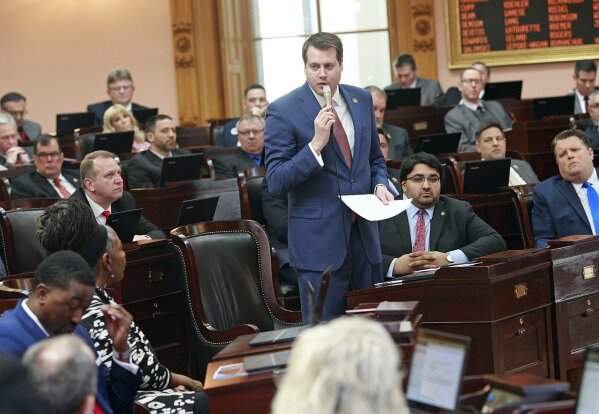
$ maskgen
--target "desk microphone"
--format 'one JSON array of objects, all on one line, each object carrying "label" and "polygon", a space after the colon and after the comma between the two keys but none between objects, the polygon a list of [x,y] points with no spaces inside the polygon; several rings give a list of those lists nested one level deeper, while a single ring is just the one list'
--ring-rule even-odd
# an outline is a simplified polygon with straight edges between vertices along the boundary
[{"label": "desk microphone", "polygon": [[323,88],[323,95],[325,100],[326,106],[331,106],[331,90],[329,85],[324,85]]}]

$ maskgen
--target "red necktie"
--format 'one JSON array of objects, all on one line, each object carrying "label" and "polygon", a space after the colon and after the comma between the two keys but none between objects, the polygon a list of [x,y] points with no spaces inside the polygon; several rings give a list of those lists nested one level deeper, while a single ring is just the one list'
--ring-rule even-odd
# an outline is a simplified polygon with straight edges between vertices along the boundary
[{"label": "red necktie", "polygon": [[106,219],[108,219],[111,213],[109,212],[111,211],[105,210],[101,213]]},{"label": "red necktie", "polygon": [[418,216],[415,233],[415,239],[413,247],[413,252],[426,251],[426,229],[424,217],[424,209],[419,209],[417,214]]},{"label": "red necktie", "polygon": [[18,128],[18,132],[20,136],[21,141],[29,141],[29,139],[23,128],[21,127],[22,128]]},{"label": "red necktie", "polygon": [[62,198],[67,199],[71,196],[71,193],[63,186],[58,177],[57,177],[53,179],[53,182],[56,187],[60,193],[62,197]]},{"label": "red necktie", "polygon": [[94,414],[105,414],[105,412],[99,405],[97,401],[95,401],[93,411]]},{"label": "red necktie", "polygon": [[341,121],[337,113],[333,107],[333,112],[335,115],[335,122],[333,126],[333,131],[338,144],[342,153],[344,159],[349,169],[351,169],[352,163],[352,158],[351,151],[346,133],[344,129]]}]

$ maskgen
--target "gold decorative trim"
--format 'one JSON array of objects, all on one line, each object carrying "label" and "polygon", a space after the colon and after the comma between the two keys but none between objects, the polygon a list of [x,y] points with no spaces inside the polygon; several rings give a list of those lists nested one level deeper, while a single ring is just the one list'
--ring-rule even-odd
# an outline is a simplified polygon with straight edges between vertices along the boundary
[{"label": "gold decorative trim", "polygon": [[432,39],[426,40],[424,39],[422,40],[414,40],[413,45],[414,51],[421,52],[435,51],[434,40]]},{"label": "gold decorative trim", "polygon": [[514,292],[516,299],[520,299],[526,296],[528,292],[527,286],[526,283],[521,283],[514,286]]},{"label": "gold decorative trim", "polygon": [[584,280],[586,280],[591,279],[596,277],[595,265],[587,265],[589,266],[584,266],[582,269],[582,276]]},{"label": "gold decorative trim", "polygon": [[433,7],[430,5],[426,5],[423,4],[419,5],[415,5],[411,7],[411,12],[413,17],[425,15],[430,17],[432,14]]}]

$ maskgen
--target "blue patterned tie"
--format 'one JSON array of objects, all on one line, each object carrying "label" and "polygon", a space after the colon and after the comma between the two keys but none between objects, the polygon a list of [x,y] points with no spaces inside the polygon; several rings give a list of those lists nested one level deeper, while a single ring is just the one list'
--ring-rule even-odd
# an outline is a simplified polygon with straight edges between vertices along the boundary
[{"label": "blue patterned tie", "polygon": [[590,182],[584,182],[583,187],[587,188],[587,195],[592,215],[596,234],[599,230],[599,196],[596,191]]}]

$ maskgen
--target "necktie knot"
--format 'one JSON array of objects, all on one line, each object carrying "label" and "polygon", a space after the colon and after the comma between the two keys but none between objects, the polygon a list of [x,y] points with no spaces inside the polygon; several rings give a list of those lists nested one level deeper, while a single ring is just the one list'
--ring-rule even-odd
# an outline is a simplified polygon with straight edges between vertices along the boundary
[{"label": "necktie knot", "polygon": [[111,214],[110,211],[106,210],[105,210],[101,213],[107,220],[110,215]]},{"label": "necktie knot", "polygon": [[61,195],[63,199],[68,199],[71,195],[70,191],[65,188],[61,182],[59,177],[54,177],[53,182],[55,186],[58,190]]}]

